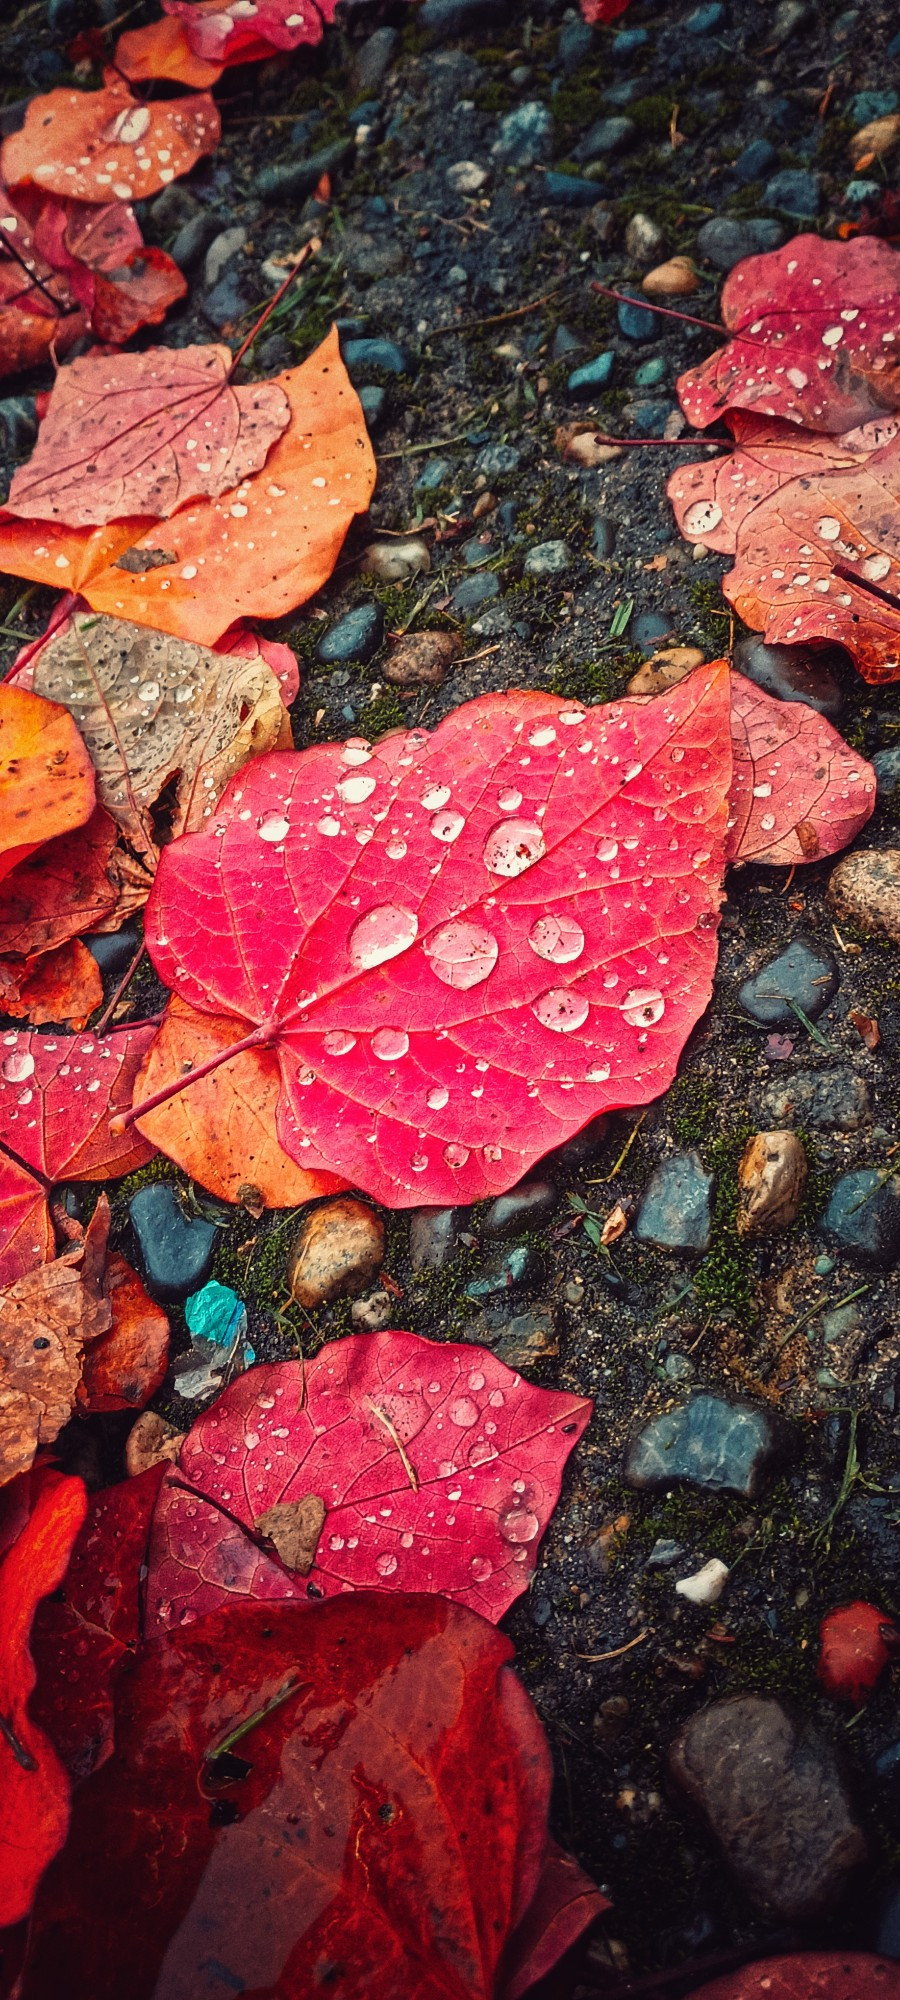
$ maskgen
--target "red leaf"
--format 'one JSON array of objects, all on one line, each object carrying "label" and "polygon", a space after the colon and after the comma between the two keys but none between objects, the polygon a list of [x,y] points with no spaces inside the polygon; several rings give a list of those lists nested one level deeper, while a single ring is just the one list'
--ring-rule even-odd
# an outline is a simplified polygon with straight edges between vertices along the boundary
[{"label": "red leaf", "polygon": [[518,2000],[544,1978],[598,1917],[612,1906],[575,1860],[550,1840],[535,1895],[509,1943],[503,1963],[498,2000]]},{"label": "red leaf", "polygon": [[139,1277],[122,1256],[113,1251],[107,1259],[106,1286],[112,1313],[112,1326],[86,1349],[76,1403],[83,1414],[143,1408],[164,1382],[169,1352],[169,1322],[164,1310],[149,1297]]},{"label": "red leaf", "polygon": [[881,418],[835,438],[805,431],[791,422],[732,411],[727,419],[737,441],[731,456],[680,465],[668,480],[667,491],[680,532],[688,541],[702,541],[708,548],[733,554],[741,531],[753,509],[795,478],[809,478],[838,468],[858,466],[892,439],[900,429],[900,418]]},{"label": "red leaf", "polygon": [[225,346],[197,346],[180,349],[153,349],[117,357],[85,356],[58,372],[32,458],[14,473],[6,509],[24,519],[61,522],[69,526],[99,525],[130,515],[167,516],[199,496],[217,496],[259,470],[290,419],[290,404],[277,381],[236,388],[229,380],[232,355]]},{"label": "red leaf", "polygon": [[71,1547],[86,1515],[86,1496],[82,1481],[45,1471],[35,1477],[31,1490],[34,1497],[27,1524],[0,1564],[0,1779],[0,1925],[14,1924],[27,1915],[43,1871],[65,1841],[69,1812],[69,1782],[52,1746],[28,1710],[35,1679],[30,1649],[31,1624],[40,1599],[57,1588],[65,1573]]},{"label": "red leaf", "polygon": [[220,62],[209,62],[193,52],[185,23],[164,18],[137,29],[127,31],[120,36],[115,49],[115,67],[131,82],[139,83],[157,79],[179,82],[193,89],[207,89],[221,77],[223,66]]},{"label": "red leaf", "polygon": [[0,155],[4,180],[13,190],[23,181],[58,195],[98,204],[143,199],[159,191],[218,145],[221,134],[219,113],[211,97],[205,94],[142,105],[133,98],[125,81],[108,71],[106,87],[98,91],[78,91],[66,86],[30,100],[22,129],[5,138]]},{"label": "red leaf", "polygon": [[21,961],[0,959],[0,1010],[15,1019],[23,1019],[38,1027],[49,1024],[66,1026],[74,1030],[81,1030],[103,999],[103,986],[97,963],[80,939],[70,939],[49,952]]},{"label": "red leaf", "polygon": [[213,650],[220,653],[230,653],[243,657],[254,658],[260,654],[277,678],[284,706],[290,708],[299,691],[300,679],[297,657],[287,644],[260,637],[238,620],[217,642]]},{"label": "red leaf", "polygon": [[619,18],[627,10],[630,0],[580,0],[581,9],[584,19],[591,25],[607,24]]},{"label": "red leaf", "polygon": [[100,1041],[90,1035],[54,1036],[12,1030],[3,1035],[0,1050],[0,1284],[6,1285],[47,1259],[54,1243],[45,1198],[50,1184],[63,1179],[92,1181],[125,1175],[151,1158],[154,1149],[135,1133],[114,1139],[109,1132],[109,1114],[129,1103],[138,1069],[154,1036],[153,1026],[113,1030]]},{"label": "red leaf", "polygon": [[[344,1992],[371,2000],[394,2000],[398,1993],[484,2000],[496,1991],[500,1954],[533,1898],[546,1852],[551,1760],[528,1697],[509,1670],[510,1643],[472,1614],[437,1597],[397,1597],[386,1619],[383,1600],[366,1593],[324,1605],[308,1620],[294,1607],[237,1606],[155,1644],[119,1688],[115,1756],[76,1794],[71,1841],[39,1900],[25,1985],[30,2000],[119,2000],[125,1984],[133,2000],[148,2000],[166,1979],[193,1996],[208,1990],[211,1973],[256,1996],[314,2000],[329,1966],[339,1966]],[[252,1726],[236,1747],[248,1769],[222,1787],[211,1752],[243,1720]]]},{"label": "red leaf", "polygon": [[[496,1622],[529,1584],[541,1536],[558,1497],[564,1464],[590,1418],[590,1400],[535,1387],[485,1350],[468,1343],[437,1344],[410,1333],[356,1335],[325,1346],[304,1371],[294,1362],[255,1367],[238,1379],[195,1423],[161,1491],[154,1525],[147,1593],[147,1631],[204,1614],[240,1597],[313,1601],[353,1589],[440,1591]],[[266,1551],[265,1533],[255,1526],[272,1506],[294,1502],[316,1494],[327,1509],[312,1568],[302,1579]]]},{"label": "red leaf", "polygon": [[727,859],[733,864],[758,863],[791,866],[827,858],[849,843],[869,818],[875,806],[876,780],[871,766],[856,754],[824,718],[804,704],[776,701],[738,673],[731,674],[731,720],[734,758]]},{"label": "red leaf", "polygon": [[27,280],[18,263],[0,260],[0,376],[17,373],[37,367],[47,359],[52,348],[61,357],[86,330],[88,320],[82,309],[76,309],[67,288],[48,271],[47,288],[59,302],[59,311],[55,314],[47,296]]},{"label": "red leaf", "polygon": [[855,1952],[809,1952],[764,1959],[741,1967],[697,1989],[689,2000],[897,2000],[900,1993],[900,1965],[895,1961]]},{"label": "red leaf", "polygon": [[730,759],[728,670],[720,662],[689,677],[660,701],[617,703],[591,712],[544,694],[488,695],[457,710],[435,730],[392,734],[371,749],[361,739],[258,759],[232,782],[204,831],[166,847],[148,908],[145,937],[161,978],[192,1006],[243,1021],[261,1044],[276,1048],[283,1078],[278,1136],[303,1166],[335,1171],[391,1206],[473,1200],[515,1184],[531,1164],[602,1110],[650,1101],[669,1085],[685,1039],[708,1002],[714,966]]},{"label": "red leaf", "polygon": [[249,11],[243,0],[183,0],[162,0],[164,14],[182,20],[191,49],[206,61],[226,64],[267,58],[275,50],[290,51],[302,45],[317,45],[322,39],[324,26],[333,22],[337,0],[255,0]]},{"label": "red leaf", "polygon": [[99,804],[85,825],[49,841],[11,871],[0,884],[0,954],[24,956],[50,950],[68,939],[94,929],[116,905],[117,891],[108,871],[117,835],[116,824]]},{"label": "red leaf", "polygon": [[162,249],[143,246],[129,253],[122,264],[109,274],[98,272],[95,279],[92,326],[98,340],[110,344],[125,344],[141,327],[162,322],[170,305],[187,294],[188,283],[173,260]]},{"label": "red leaf", "polygon": [[818,1675],[827,1692],[835,1698],[847,1700],[858,1706],[874,1689],[886,1665],[895,1657],[900,1646],[900,1636],[888,1615],[877,1607],[864,1601],[855,1601],[835,1609],[824,1618],[820,1627],[821,1652],[818,1667]]},{"label": "red leaf", "polygon": [[803,234],[777,250],[742,260],[728,276],[720,299],[723,322],[733,337],[726,346],[680,378],[676,388],[689,422],[705,428],[729,410],[744,409],[806,425],[809,429],[838,434],[900,407],[900,363],[895,344],[899,257],[889,245],[867,237],[843,243]]},{"label": "red leaf", "polygon": [[91,1498],[65,1574],[62,1590],[41,1605],[35,1618],[32,1647],[38,1682],[30,1706],[36,1723],[47,1732],[73,1780],[80,1781],[108,1757],[112,1749],[113,1688],[116,1671],[136,1650],[140,1637],[142,1576],[153,1510],[163,1471],[161,1464],[136,1477],[104,1489]]}]

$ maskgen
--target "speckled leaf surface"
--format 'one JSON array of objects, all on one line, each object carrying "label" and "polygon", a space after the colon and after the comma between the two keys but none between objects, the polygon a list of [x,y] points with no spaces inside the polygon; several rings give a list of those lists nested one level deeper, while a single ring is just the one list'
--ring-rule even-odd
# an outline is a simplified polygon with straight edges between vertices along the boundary
[{"label": "speckled leaf surface", "polygon": [[182,21],[191,50],[203,60],[225,64],[267,58],[274,50],[289,51],[304,45],[316,45],[321,41],[325,26],[334,20],[337,0],[223,0],[167,0],[162,0],[164,14]]},{"label": "speckled leaf surface", "polygon": [[740,674],[731,674],[731,721],[734,756],[727,857],[732,864],[753,862],[791,867],[828,858],[853,840],[874,810],[877,782],[872,767],[846,744],[827,720],[804,704],[777,701]]},{"label": "speckled leaf surface", "polygon": [[900,417],[879,418],[836,437],[806,431],[788,421],[758,417],[742,411],[732,411],[727,420],[735,438],[735,450],[728,456],[679,465],[666,486],[680,532],[686,539],[723,553],[734,553],[741,532],[752,510],[795,478],[814,478],[820,473],[863,464],[900,432]]},{"label": "speckled leaf surface", "polygon": [[5,138],[0,155],[3,177],[11,188],[28,182],[45,191],[93,203],[145,199],[188,171],[202,155],[215,149],[221,135],[221,119],[212,98],[206,94],[144,104],[134,98],[124,80],[111,71],[103,90],[83,91],[65,87],[32,98],[21,130]]},{"label": "speckled leaf surface", "polygon": [[690,2000],[897,2000],[900,1995],[900,1965],[894,1960],[856,1952],[806,1952],[755,1960],[695,1990]]},{"label": "speckled leaf surface", "polygon": [[900,408],[900,337],[896,310],[900,257],[890,245],[869,235],[840,242],[810,234],[798,236],[779,249],[740,261],[728,275],[721,297],[721,318],[732,337],[726,347],[680,377],[676,388],[688,421],[703,428],[738,408],[788,420],[811,430],[839,433]]},{"label": "speckled leaf surface", "polygon": [[625,701],[591,711],[543,694],[490,695],[461,707],[435,730],[395,734],[372,747],[360,739],[258,760],[231,784],[207,830],[166,848],[148,912],[146,942],[162,979],[193,1007],[241,1020],[277,1051],[282,1078],[278,1136],[303,1166],[330,1168],[392,1206],[475,1199],[514,1184],[534,1161],[606,1108],[648,1102],[669,1085],[685,1038],[708,1002],[714,966],[731,758],[728,667],[715,662],[656,702]]},{"label": "speckled leaf surface", "polygon": [[[350,1589],[437,1591],[497,1621],[528,1585],[544,1529],[558,1498],[564,1465],[592,1414],[590,1399],[535,1387],[474,1343],[433,1343],[414,1334],[392,1331],[329,1342],[303,1371],[295,1361],[251,1368],[196,1421],[160,1491],[151,1543],[146,1608],[146,1634],[214,1610],[238,1598],[318,1600]],[[319,1496],[327,1510],[312,1568],[303,1579],[277,1560],[256,1525],[271,1507],[311,1495]]]}]

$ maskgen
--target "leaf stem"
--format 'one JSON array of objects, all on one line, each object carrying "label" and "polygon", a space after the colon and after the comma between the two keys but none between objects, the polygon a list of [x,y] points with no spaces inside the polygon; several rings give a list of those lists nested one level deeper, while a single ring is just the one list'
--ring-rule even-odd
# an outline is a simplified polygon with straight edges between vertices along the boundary
[{"label": "leaf stem", "polygon": [[229,379],[231,379],[247,350],[253,345],[259,334],[285,293],[304,267],[321,248],[321,240],[314,236],[302,249],[296,263],[261,314],[239,348],[232,361],[229,371]]},{"label": "leaf stem", "polygon": [[279,1707],[304,1685],[299,1674],[289,1678],[270,1700],[237,1725],[218,1743],[208,1746],[203,1755],[203,1764],[207,1765],[228,1752],[270,1714]]},{"label": "leaf stem", "polygon": [[656,301],[640,300],[617,291],[594,279],[590,281],[589,289],[593,292],[606,296],[616,302],[639,306],[643,308],[713,332],[721,339],[727,338],[726,329],[715,323],[675,309],[659,305]]},{"label": "leaf stem", "polygon": [[119,1137],[136,1121],[180,1094],[192,1084],[213,1073],[226,1062],[251,1049],[265,1046],[273,1040],[278,1031],[279,1023],[269,1021],[225,1049],[218,1051],[200,1065],[185,1072],[181,1076],[110,1120],[109,1129],[113,1137]]},{"label": "leaf stem", "polygon": [[111,1020],[119,1001],[129,984],[146,950],[143,939],[140,944],[102,1013],[93,1031],[98,1037],[103,1035]]}]

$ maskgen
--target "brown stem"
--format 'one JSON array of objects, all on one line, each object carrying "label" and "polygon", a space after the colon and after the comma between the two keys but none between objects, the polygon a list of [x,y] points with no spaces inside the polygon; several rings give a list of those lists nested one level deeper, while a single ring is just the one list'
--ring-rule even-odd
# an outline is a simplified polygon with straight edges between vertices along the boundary
[{"label": "brown stem", "polygon": [[147,948],[142,940],[94,1028],[93,1033],[99,1037],[103,1035],[122,996],[129,984]]},{"label": "brown stem", "polygon": [[586,427],[598,443],[625,448],[637,448],[654,447],[671,449],[676,448],[704,449],[708,448],[731,449],[732,445],[730,440],[707,439],[696,436],[680,439],[667,439],[663,437],[645,437],[629,438],[617,437],[594,431]]},{"label": "brown stem", "polygon": [[214,1072],[226,1062],[251,1049],[264,1046],[273,1041],[281,1025],[275,1021],[264,1024],[227,1048],[219,1051],[197,1067],[192,1069],[126,1111],[115,1115],[108,1123],[112,1136],[119,1137],[135,1122],[182,1092],[192,1084]]},{"label": "brown stem", "polygon": [[679,310],[660,305],[655,301],[637,299],[604,285],[596,280],[590,280],[589,290],[610,298],[615,302],[641,306],[643,309],[655,312],[697,326],[714,333],[721,339],[726,338],[726,329],[717,324]]},{"label": "brown stem", "polygon": [[313,237],[302,249],[296,263],[265,308],[233,358],[229,372],[229,380],[233,376],[244,355],[254,342],[278,303],[305,265],[321,248],[320,238]]},{"label": "brown stem", "polygon": [[873,596],[896,611],[900,611],[900,599],[874,582],[863,577],[847,563],[840,561],[833,565],[832,574],[839,579],[853,584],[862,591]]}]

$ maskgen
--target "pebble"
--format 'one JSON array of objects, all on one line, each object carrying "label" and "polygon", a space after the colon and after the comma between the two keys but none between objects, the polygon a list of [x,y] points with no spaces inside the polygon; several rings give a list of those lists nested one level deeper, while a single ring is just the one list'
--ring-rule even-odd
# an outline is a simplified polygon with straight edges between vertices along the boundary
[{"label": "pebble", "polygon": [[413,1273],[441,1270],[454,1255],[460,1211],[454,1207],[425,1207],[412,1211],[410,1217],[410,1262]]},{"label": "pebble", "polygon": [[811,9],[805,0],[780,0],[772,23],[766,34],[767,47],[776,49],[781,47],[799,27],[809,21],[811,16]]},{"label": "pebble", "polygon": [[483,476],[486,480],[491,481],[515,474],[520,465],[522,454],[518,448],[510,445],[500,443],[486,445],[479,451],[475,461],[475,473]]},{"label": "pebble", "polygon": [[661,297],[674,296],[690,296],[700,289],[700,279],[690,258],[686,256],[675,256],[650,270],[642,281],[642,290],[649,295]]},{"label": "pebble", "polygon": [[417,25],[425,29],[436,39],[453,39],[471,32],[485,24],[499,12],[499,0],[424,0],[424,4],[418,9]]},{"label": "pebble", "polygon": [[872,158],[884,160],[893,152],[900,140],[900,115],[895,113],[873,120],[854,133],[850,141],[850,151],[855,165],[858,160],[861,167],[871,163]]},{"label": "pebble", "polygon": [[607,560],[614,554],[617,531],[617,523],[606,516],[600,515],[594,520],[592,532],[592,547],[594,555],[601,560]]},{"label": "pebble", "polygon": [[337,140],[318,152],[299,160],[286,162],[263,168],[253,177],[253,190],[265,201],[291,200],[312,194],[323,175],[333,173],[355,148],[352,136]]},{"label": "pebble", "polygon": [[360,401],[367,427],[370,432],[377,428],[385,415],[387,406],[387,392],[382,386],[364,385],[358,391]]},{"label": "pebble", "polygon": [[788,1228],[796,1221],[803,1203],[808,1177],[806,1152],[800,1139],[788,1128],[759,1132],[747,1142],[738,1167],[739,1199],[737,1218],[737,1233],[744,1237],[757,1237]]},{"label": "pebble", "polygon": [[382,1266],[385,1247],[384,1225],[374,1209],[353,1197],[341,1196],[324,1202],[307,1215],[294,1242],[289,1261],[289,1285],[292,1298],[303,1307],[311,1308],[343,1296],[360,1294]]},{"label": "pebble", "polygon": [[723,216],[714,218],[702,226],[697,236],[697,248],[702,257],[720,271],[727,272],[743,258],[776,248],[784,239],[784,231],[781,224],[767,218],[755,218],[741,219]]},{"label": "pebble", "polygon": [[878,1270],[891,1270],[900,1256],[900,1196],[892,1179],[885,1180],[882,1172],[874,1168],[854,1170],[841,1176],[836,1183],[819,1225],[821,1233],[843,1252],[861,1265]]},{"label": "pebble", "polygon": [[431,493],[436,491],[450,479],[453,471],[451,463],[445,459],[433,459],[427,461],[421,473],[415,482],[415,491],[419,493]]},{"label": "pebble", "polygon": [[624,298],[619,301],[616,311],[619,329],[626,338],[637,343],[642,343],[657,337],[661,329],[659,317],[650,309],[640,303],[629,298]]},{"label": "pebble", "polygon": [[349,375],[354,384],[369,370],[373,368],[392,375],[401,376],[409,372],[409,364],[407,356],[398,344],[387,338],[356,338],[352,337],[342,342],[342,356]]},{"label": "pebble", "polygon": [[830,952],[825,948],[798,936],[772,961],[744,983],[738,992],[738,1001],[748,1015],[763,1026],[796,1025],[797,1017],[790,1003],[792,999],[811,1020],[816,1020],[833,998],[839,983],[837,966]]},{"label": "pebble", "polygon": [[645,47],[650,36],[646,28],[633,28],[619,32],[613,39],[610,52],[614,60],[624,60],[632,54]]},{"label": "pebble", "polygon": [[654,696],[677,684],[704,661],[704,653],[699,647],[679,646],[664,649],[649,659],[628,681],[626,689],[627,694]]},{"label": "pebble", "polygon": [[488,171],[474,161],[464,160],[455,163],[447,169],[445,178],[455,193],[464,196],[476,195],[485,184],[488,178]]},{"label": "pebble", "polygon": [[654,654],[663,642],[671,636],[672,622],[670,617],[654,611],[639,614],[631,623],[628,629],[628,638],[643,652],[648,655]]},{"label": "pebble", "polygon": [[900,97],[894,89],[883,91],[864,90],[857,93],[851,99],[846,108],[846,115],[856,129],[881,118],[887,116],[900,108]]},{"label": "pebble", "polygon": [[654,1543],[646,1562],[646,1567],[652,1569],[670,1568],[683,1556],[685,1552],[682,1544],[675,1540],[666,1538],[658,1538]]},{"label": "pebble", "polygon": [[236,272],[231,271],[226,273],[216,286],[204,295],[202,305],[203,314],[217,331],[224,329],[250,309],[250,300],[247,292],[242,289]]},{"label": "pebble", "polygon": [[551,345],[551,361],[555,363],[562,361],[573,354],[580,351],[582,346],[581,340],[564,325],[560,324],[556,328]]},{"label": "pebble", "polygon": [[560,29],[557,41],[557,54],[563,70],[568,73],[577,68],[590,57],[594,44],[594,35],[591,26],[579,17],[575,16],[564,21]]},{"label": "pebble", "polygon": [[375,656],[382,642],[384,627],[384,618],[381,606],[376,601],[358,605],[328,629],[316,647],[316,659],[324,665],[356,661],[366,665]]},{"label": "pebble", "polygon": [[543,178],[542,193],[545,201],[554,205],[565,205],[585,207],[594,206],[598,197],[598,188],[596,182],[564,173],[548,171]]},{"label": "pebble", "polygon": [[494,572],[486,571],[464,578],[456,587],[452,594],[450,602],[452,611],[465,614],[477,610],[480,606],[498,598],[501,594],[499,580]]},{"label": "pebble", "polygon": [[497,138],[492,148],[492,155],[506,164],[527,168],[546,158],[551,149],[553,133],[553,117],[548,107],[539,100],[523,102],[501,120]]},{"label": "pebble", "polygon": [[464,544],[461,551],[466,567],[470,569],[481,568],[489,563],[497,554],[490,531],[480,537],[476,537]]},{"label": "pebble", "polygon": [[420,573],[429,573],[431,566],[430,551],[426,542],[419,537],[372,543],[364,551],[359,564],[362,573],[388,583],[404,583]]},{"label": "pebble", "polygon": [[703,1391],[695,1394],[686,1403],[655,1418],[638,1432],[626,1450],[625,1481],[638,1489],[665,1487],[679,1480],[709,1491],[733,1493],[754,1500],[780,1462],[787,1456],[793,1438],[787,1423],[769,1408]]},{"label": "pebble", "polygon": [[36,439],[38,428],[36,404],[33,398],[25,396],[11,396],[0,400],[0,434],[5,450],[15,457],[30,449]]},{"label": "pebble", "polygon": [[821,179],[819,175],[802,169],[784,169],[770,179],[764,190],[763,201],[767,207],[778,209],[794,220],[812,220],[818,215],[821,205]]},{"label": "pebble", "polygon": [[871,760],[876,777],[877,794],[881,798],[891,798],[900,786],[900,744],[875,752]]},{"label": "pebble", "polygon": [[354,81],[356,90],[361,97],[377,96],[386,77],[399,46],[400,38],[398,31],[391,27],[380,27],[371,34],[356,53],[354,63]]},{"label": "pebble", "polygon": [[538,1226],[554,1212],[558,1203],[557,1189],[550,1180],[533,1179],[524,1181],[508,1193],[492,1202],[484,1219],[484,1235],[489,1238],[504,1238]]},{"label": "pebble", "polygon": [[626,405],[622,415],[630,421],[639,435],[646,436],[663,435],[668,418],[675,413],[672,403],[660,400],[643,400],[634,404]]},{"label": "pebble", "polygon": [[830,719],[837,719],[844,705],[844,697],[835,666],[840,656],[836,650],[767,644],[758,636],[738,640],[733,651],[733,663],[738,670],[768,693],[785,702],[802,702]]},{"label": "pebble", "polygon": [[637,262],[649,263],[660,253],[664,241],[663,232],[651,218],[642,212],[638,212],[630,218],[626,229],[625,244],[629,256]]},{"label": "pebble", "polygon": [[393,685],[404,687],[435,687],[442,684],[451,666],[463,651],[462,641],[456,633],[426,630],[405,634],[395,643],[382,667],[383,678]]},{"label": "pebble", "polygon": [[866,934],[885,937],[900,944],[900,847],[880,850],[865,849],[846,855],[833,871],[828,883],[827,900],[838,921],[850,922]]},{"label": "pebble", "polygon": [[872,1111],[871,1093],[867,1081],[847,1067],[830,1070],[795,1070],[784,1079],[779,1077],[769,1084],[764,1097],[764,1113],[780,1124],[791,1124],[852,1134],[871,1121]]},{"label": "pebble", "polygon": [[395,1314],[395,1303],[390,1293],[380,1288],[353,1302],[350,1315],[354,1329],[359,1332],[372,1332],[379,1331],[389,1326]]},{"label": "pebble", "polygon": [[719,1600],[730,1573],[728,1566],[718,1558],[712,1558],[698,1571],[675,1582],[675,1592],[692,1603],[701,1606],[712,1604]]},{"label": "pebble", "polygon": [[574,159],[582,164],[619,153],[633,143],[638,131],[632,119],[626,116],[613,116],[596,120],[578,144],[573,155]]},{"label": "pebble", "polygon": [[693,1715],[670,1748],[669,1767],[674,1781],[703,1815],[745,1896],[767,1918],[794,1924],[832,1913],[856,1868],[866,1859],[866,1840],[855,1817],[834,1750],[803,1716],[794,1715],[773,1695],[741,1694],[713,1702]]},{"label": "pebble", "polygon": [[188,1219],[183,1212],[174,1186],[169,1183],[156,1183],[139,1190],[129,1201],[129,1215],[139,1245],[143,1267],[149,1288],[161,1301],[174,1302],[184,1300],[208,1279],[217,1237],[216,1225],[201,1217]]},{"label": "pebble", "polygon": [[727,12],[719,0],[710,0],[710,4],[700,6],[687,16],[683,23],[684,31],[694,36],[701,36],[707,34],[724,25]]},{"label": "pebble", "polygon": [[596,391],[606,386],[612,378],[615,362],[615,353],[608,349],[570,373],[567,383],[567,392],[571,397],[591,399]]},{"label": "pebble", "polygon": [[[221,231],[221,218],[207,210],[199,213],[190,219],[180,228],[171,244],[171,256],[181,269],[191,272],[197,265]],[[208,278],[204,281],[209,284]]]},{"label": "pebble", "polygon": [[247,242],[247,231],[239,224],[216,233],[206,253],[203,272],[203,283],[206,288],[211,289],[217,285],[227,266]]},{"label": "pebble", "polygon": [[488,1298],[504,1292],[536,1277],[540,1269],[540,1260],[535,1250],[529,1245],[518,1245],[489,1260],[484,1264],[479,1275],[471,1280],[466,1287],[466,1296],[473,1299]]},{"label": "pebble", "polygon": [[573,559],[571,550],[564,540],[556,539],[533,546],[526,555],[523,567],[524,574],[538,578],[544,578],[565,573],[570,569]]},{"label": "pebble", "polygon": [[775,163],[777,158],[776,148],[766,138],[758,138],[746,145],[734,163],[731,171],[736,179],[744,186],[762,179]]},{"label": "pebble", "polygon": [[479,1330],[478,1341],[490,1346],[492,1350],[507,1366],[526,1374],[542,1360],[555,1357],[559,1351],[554,1312],[551,1306],[543,1306],[514,1316],[495,1329],[490,1327]]},{"label": "pebble", "polygon": [[710,1246],[712,1178],[705,1173],[699,1154],[694,1150],[670,1156],[657,1166],[642,1197],[634,1227],[635,1237],[659,1248],[703,1252]]},{"label": "pebble", "polygon": [[102,974],[115,977],[124,973],[141,944],[141,933],[135,926],[121,928],[118,932],[85,937],[84,942]]},{"label": "pebble", "polygon": [[149,218],[154,233],[161,236],[172,234],[201,212],[201,205],[194,194],[185,186],[173,183],[153,198],[148,207]]}]

